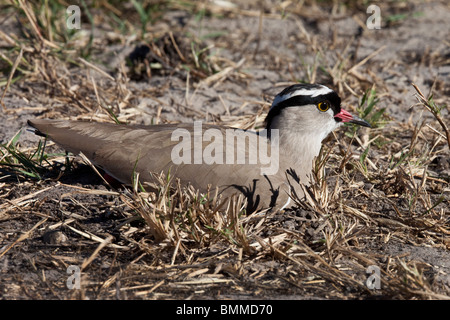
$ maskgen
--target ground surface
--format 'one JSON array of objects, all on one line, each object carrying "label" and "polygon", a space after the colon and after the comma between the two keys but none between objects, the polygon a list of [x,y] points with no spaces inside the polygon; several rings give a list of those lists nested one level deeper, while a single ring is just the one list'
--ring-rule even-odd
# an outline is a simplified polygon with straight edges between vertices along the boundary
[{"label": "ground surface", "polygon": [[[449,126],[450,64],[450,6],[447,1],[390,2],[381,4],[381,30],[366,29],[367,7],[356,1],[338,5],[331,2],[249,1],[229,7],[220,2],[158,2],[160,6],[145,7],[149,21],[143,34],[141,17],[131,2],[93,7],[83,8],[82,29],[72,34],[65,29],[64,6],[47,7],[31,3],[1,6],[0,23],[1,70],[2,108],[0,115],[0,296],[4,299],[317,299],[448,299],[450,295],[450,172],[449,141],[444,128]],[[298,81],[324,83],[339,92],[345,108],[362,116],[369,103],[360,106],[363,94],[372,88],[377,100],[373,111],[366,116],[374,129],[343,128],[325,141],[324,151],[330,151],[326,164],[326,178],[311,186],[311,198],[290,211],[243,214],[236,198],[228,208],[197,201],[193,190],[155,196],[108,187],[90,167],[77,160],[68,165],[63,152],[48,141],[45,153],[48,161],[20,162],[20,153],[29,158],[36,152],[40,138],[25,130],[27,118],[68,118],[111,122],[111,112],[122,122],[145,124],[201,120],[246,128],[261,127],[272,97],[288,84]],[[438,106],[444,126],[417,99],[413,83]],[[80,289],[68,289],[69,265],[81,270]],[[366,284],[370,265],[380,270],[380,289],[374,289]],[[176,208],[170,208],[168,200],[182,203]],[[14,64],[23,47],[21,63]],[[20,129],[22,133],[17,140],[10,141]]]}]

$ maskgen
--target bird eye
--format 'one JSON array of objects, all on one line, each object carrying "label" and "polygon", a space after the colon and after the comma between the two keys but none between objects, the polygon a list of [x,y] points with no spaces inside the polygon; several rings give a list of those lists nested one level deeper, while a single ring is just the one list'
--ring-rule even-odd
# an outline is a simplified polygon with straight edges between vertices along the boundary
[{"label": "bird eye", "polygon": [[330,103],[327,101],[322,101],[324,102],[319,102],[317,106],[319,110],[319,111],[324,112],[326,112],[330,107]]}]

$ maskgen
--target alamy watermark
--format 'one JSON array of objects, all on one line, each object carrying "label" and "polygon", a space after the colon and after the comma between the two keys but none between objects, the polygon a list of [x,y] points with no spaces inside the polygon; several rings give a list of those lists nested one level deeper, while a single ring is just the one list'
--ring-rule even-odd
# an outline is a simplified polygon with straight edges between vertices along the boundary
[{"label": "alamy watermark", "polygon": [[69,265],[66,271],[66,273],[70,275],[67,279],[66,281],[66,285],[68,289],[80,289],[81,285],[81,271],[79,266],[73,265]]},{"label": "alamy watermark", "polygon": [[66,25],[68,29],[81,29],[81,11],[79,6],[75,5],[70,5],[66,10],[66,12],[68,16],[66,21]]},{"label": "alamy watermark", "polygon": [[367,267],[366,272],[369,275],[366,281],[366,284],[367,288],[372,290],[377,289],[377,290],[381,289],[381,285],[380,268],[375,265],[371,265]]},{"label": "alamy watermark", "polygon": [[[366,272],[369,276],[367,278],[365,283],[368,289],[373,290],[377,290],[381,289],[381,277],[380,268],[375,265],[371,265],[367,267]],[[69,276],[66,281],[66,285],[68,289],[80,289],[81,285],[81,270],[79,266],[75,265],[69,265],[66,271]]]},{"label": "alamy watermark", "polygon": [[373,5],[369,5],[366,11],[367,14],[372,14],[367,18],[366,23],[367,28],[372,30],[375,29],[381,29],[381,10],[379,6],[375,5],[371,4]]},{"label": "alamy watermark", "polygon": [[[372,4],[367,7],[366,13],[371,15],[367,18],[366,23],[367,28],[371,30],[376,29],[381,29],[381,10],[379,6]],[[65,10],[68,16],[66,21],[66,25],[68,29],[81,29],[81,11],[79,6],[75,5],[71,5]]]},{"label": "alamy watermark", "polygon": [[[223,131],[217,128],[210,128],[203,130],[202,121],[194,121],[193,132],[183,128],[178,128],[173,131],[171,137],[171,141],[180,141],[172,148],[171,155],[171,160],[175,165],[188,164],[204,164],[208,165],[217,164],[237,164],[260,165],[260,175],[273,175],[278,172],[279,164],[279,131],[276,129],[270,129],[270,140],[268,137],[268,130],[266,129],[256,132],[230,128]],[[205,147],[203,142],[210,142]]]}]

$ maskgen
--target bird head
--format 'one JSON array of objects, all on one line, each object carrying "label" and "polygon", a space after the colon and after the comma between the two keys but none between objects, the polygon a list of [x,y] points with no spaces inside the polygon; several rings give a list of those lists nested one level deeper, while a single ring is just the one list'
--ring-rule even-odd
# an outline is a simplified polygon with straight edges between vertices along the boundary
[{"label": "bird head", "polygon": [[362,119],[349,113],[341,107],[341,100],[337,93],[331,89],[323,85],[313,84],[295,84],[286,88],[277,95],[274,100],[266,119],[266,127],[268,130],[277,129],[281,131],[297,132],[307,136],[315,136],[321,141],[332,131],[346,122],[368,127],[370,127],[369,123]]}]

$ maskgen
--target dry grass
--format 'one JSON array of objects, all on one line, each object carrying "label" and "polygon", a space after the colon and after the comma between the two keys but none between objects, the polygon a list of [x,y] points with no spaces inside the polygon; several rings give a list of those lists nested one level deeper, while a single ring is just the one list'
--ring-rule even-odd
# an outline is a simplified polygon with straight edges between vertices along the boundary
[{"label": "dry grass", "polygon": [[[239,298],[291,296],[295,297],[417,299],[450,299],[449,288],[432,265],[408,254],[411,248],[420,247],[446,251],[450,250],[449,205],[449,178],[432,170],[437,159],[448,157],[450,141],[443,97],[426,98],[416,85],[418,101],[432,115],[427,122],[391,123],[387,131],[388,115],[376,105],[384,86],[373,74],[365,74],[365,63],[382,52],[381,48],[360,61],[353,61],[351,51],[358,39],[343,44],[333,41],[323,46],[300,22],[300,37],[309,48],[315,62],[306,66],[305,78],[312,82],[325,80],[335,85],[342,97],[372,92],[360,104],[359,109],[374,126],[371,131],[345,128],[327,141],[317,162],[313,184],[305,188],[307,199],[296,199],[297,208],[283,212],[246,212],[244,198],[222,199],[212,188],[207,195],[180,185],[176,178],[160,176],[156,194],[142,192],[136,178],[136,186],[127,190],[106,187],[94,176],[86,184],[76,179],[79,174],[94,175],[62,154],[47,153],[51,145],[26,148],[16,138],[0,146],[0,222],[6,230],[0,238],[0,264],[10,264],[18,270],[32,270],[35,276],[28,280],[20,271],[7,274],[0,286],[7,297],[40,299],[53,298],[144,298],[149,299],[223,297]],[[0,33],[10,50],[1,54],[3,73],[1,104],[5,115],[16,117],[25,112],[30,116],[124,122],[132,122],[139,114],[136,95],[142,95],[156,101],[168,91],[170,85],[138,91],[130,82],[148,80],[153,76],[178,77],[185,83],[186,101],[204,88],[216,88],[225,82],[250,82],[251,74],[242,70],[243,63],[261,55],[258,39],[253,54],[235,62],[211,51],[212,47],[196,37],[159,29],[153,23],[142,27],[132,23],[138,16],[135,9],[124,6],[120,11],[101,2],[88,19],[99,19],[111,29],[108,41],[139,47],[146,43],[144,54],[138,50],[135,61],[121,61],[116,70],[107,70],[93,59],[102,47],[89,33],[66,34],[61,26],[64,19],[56,14],[61,7],[40,7],[32,2],[19,1],[8,8],[23,22],[19,35]],[[317,12],[314,1],[291,7],[282,4],[267,15],[258,10],[235,7],[225,8],[204,1],[160,2],[161,6],[140,14],[140,21],[156,19],[172,9],[180,9],[201,20],[205,14],[226,16],[234,20],[242,16],[277,19]],[[268,105],[265,101],[245,100],[241,109],[250,103],[258,106],[259,113],[233,114],[221,98],[226,113],[217,122],[244,128],[261,127]],[[8,105],[4,99],[11,95],[20,95],[25,99],[35,94],[43,99],[43,105],[35,108]],[[80,265],[82,272],[82,287],[78,290],[67,290],[65,280],[68,265]],[[368,266],[377,266],[381,271],[381,290],[370,290],[366,284]],[[163,102],[152,122],[168,121],[161,114]],[[331,59],[325,52],[334,49],[336,53]],[[388,248],[401,248],[398,253],[389,252]],[[28,92],[19,86],[26,82]]]}]

